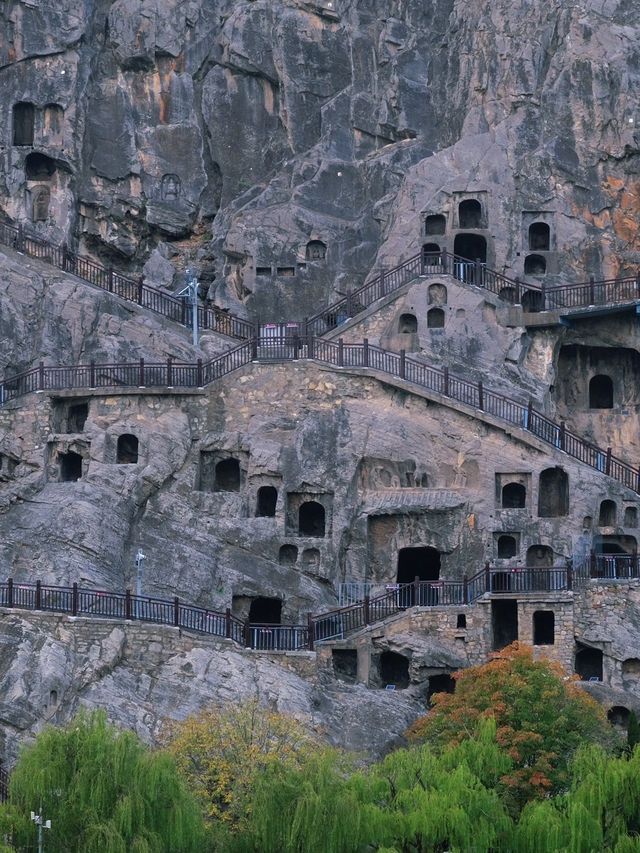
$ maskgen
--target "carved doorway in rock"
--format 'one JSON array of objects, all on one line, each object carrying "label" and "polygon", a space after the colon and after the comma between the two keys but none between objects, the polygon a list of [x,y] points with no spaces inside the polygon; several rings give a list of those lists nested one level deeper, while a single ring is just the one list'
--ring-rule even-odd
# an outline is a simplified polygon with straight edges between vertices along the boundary
[{"label": "carved doorway in rock", "polygon": [[[416,578],[421,582],[438,582],[440,577],[441,556],[439,551],[432,547],[404,547],[398,552],[397,573],[397,584],[413,584]],[[416,596],[416,589],[412,586],[402,589],[400,593],[401,605],[407,607],[421,605],[434,605],[438,603],[438,591],[437,586],[424,586],[420,585]]]}]

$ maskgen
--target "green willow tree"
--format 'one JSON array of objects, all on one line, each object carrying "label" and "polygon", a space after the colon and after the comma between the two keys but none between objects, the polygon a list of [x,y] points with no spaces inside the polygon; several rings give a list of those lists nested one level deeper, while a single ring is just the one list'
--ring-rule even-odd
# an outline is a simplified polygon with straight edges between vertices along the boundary
[{"label": "green willow tree", "polygon": [[325,750],[300,769],[272,766],[259,776],[255,783],[251,826],[238,836],[228,839],[223,848],[227,853],[353,853],[360,850],[423,853],[442,850],[472,850],[482,853],[500,849],[509,850],[513,823],[494,788],[501,776],[511,768],[511,761],[497,745],[495,724],[489,719],[480,729],[478,737],[436,756],[428,747],[399,750],[366,771],[351,772],[344,756]]},{"label": "green willow tree", "polygon": [[640,749],[636,748],[631,757],[614,757],[606,754],[600,747],[585,744],[578,751],[572,766],[572,786],[568,793],[545,802],[532,802],[524,808],[514,838],[514,849],[521,853],[555,853],[560,850],[569,853],[640,853]]},{"label": "green willow tree", "polygon": [[103,712],[80,713],[66,728],[47,728],[22,752],[10,779],[9,802],[0,808],[0,836],[9,835],[18,849],[33,849],[36,829],[30,819],[30,810],[36,810],[52,821],[52,829],[46,833],[46,850],[52,853],[201,853],[206,849],[202,819],[197,805],[176,770],[173,759],[167,754],[150,750],[131,731],[121,731],[109,724]]}]

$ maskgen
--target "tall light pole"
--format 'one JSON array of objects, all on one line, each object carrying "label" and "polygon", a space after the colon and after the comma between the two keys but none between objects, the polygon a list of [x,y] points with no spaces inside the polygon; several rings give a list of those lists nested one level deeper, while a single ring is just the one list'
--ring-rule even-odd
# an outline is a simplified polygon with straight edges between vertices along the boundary
[{"label": "tall light pole", "polygon": [[44,848],[43,827],[51,831],[51,820],[44,820],[41,814],[37,814],[31,811],[31,819],[36,825],[38,829],[38,853],[44,853]]},{"label": "tall light pole", "polygon": [[192,309],[192,340],[194,346],[198,346],[199,335],[198,322],[198,293],[199,283],[197,278],[191,269],[186,269],[186,276],[187,284],[177,295],[185,298],[190,298]]},{"label": "tall light pole", "polygon": [[139,548],[135,556],[136,580],[136,596],[141,598],[142,592],[142,587],[144,564],[146,556]]}]

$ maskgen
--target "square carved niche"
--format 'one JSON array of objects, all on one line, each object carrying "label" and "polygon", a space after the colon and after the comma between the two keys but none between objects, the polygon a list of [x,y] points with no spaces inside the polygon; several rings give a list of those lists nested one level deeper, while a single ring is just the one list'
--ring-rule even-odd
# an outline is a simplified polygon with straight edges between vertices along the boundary
[{"label": "square carved niche", "polygon": [[516,510],[529,509],[531,505],[531,487],[532,477],[531,473],[517,472],[513,473],[495,473],[495,494],[496,506],[503,510]]}]

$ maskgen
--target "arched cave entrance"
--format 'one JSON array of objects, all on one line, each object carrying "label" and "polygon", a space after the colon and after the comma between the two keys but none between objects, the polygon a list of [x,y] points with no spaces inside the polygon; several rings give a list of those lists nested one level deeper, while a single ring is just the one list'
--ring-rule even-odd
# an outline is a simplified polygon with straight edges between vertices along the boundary
[{"label": "arched cave entrance", "polygon": [[501,498],[501,506],[506,509],[521,508],[525,508],[526,504],[526,488],[523,484],[512,482],[504,485],[502,489]]},{"label": "arched cave entrance", "polygon": [[383,686],[393,685],[397,689],[406,689],[409,685],[410,681],[409,676],[409,660],[404,656],[398,653],[390,651],[383,651],[380,657],[380,676]]},{"label": "arched cave entrance", "polygon": [[468,261],[474,261],[478,260],[482,263],[486,263],[487,255],[487,245],[486,240],[482,235],[461,233],[456,236],[454,242],[454,254]]},{"label": "arched cave entrance", "polygon": [[[398,552],[397,573],[397,583],[402,584],[412,584],[417,577],[421,582],[438,581],[440,576],[441,560],[440,552],[432,547],[408,547],[402,549]],[[415,588],[411,586],[402,590],[401,600],[402,606],[429,605],[437,604],[438,594],[437,588],[432,587],[420,588],[417,601],[415,594]]]},{"label": "arched cave entrance", "polygon": [[610,708],[607,713],[607,718],[610,724],[614,727],[625,731],[629,728],[630,710],[626,707],[617,705]]},{"label": "arched cave entrance", "polygon": [[482,218],[482,207],[480,202],[476,199],[465,199],[459,203],[458,212],[459,228],[479,229],[483,227]]},{"label": "arched cave entrance", "polygon": [[139,444],[138,438],[132,434],[122,434],[117,438],[116,461],[119,464],[134,464],[138,463]]},{"label": "arched cave entrance", "polygon": [[325,537],[326,518],[324,506],[316,501],[307,501],[302,504],[299,509],[298,520],[299,535],[310,537]]},{"label": "arched cave entrance", "polygon": [[614,398],[613,382],[610,376],[602,374],[592,377],[589,383],[589,409],[609,409],[613,408]]},{"label": "arched cave entrance", "polygon": [[550,228],[548,224],[543,222],[533,222],[529,228],[529,249],[533,251],[549,251],[550,245]]},{"label": "arched cave entrance", "polygon": [[583,681],[602,681],[603,677],[603,652],[599,649],[586,646],[578,643],[575,658],[575,671]]},{"label": "arched cave entrance", "polygon": [[278,496],[278,492],[276,488],[272,486],[263,486],[258,489],[257,496],[256,517],[274,517],[276,513],[276,509]]},{"label": "arched cave entrance", "polygon": [[282,600],[278,598],[262,597],[258,597],[252,600],[249,611],[249,622],[253,625],[277,625],[281,624]]},{"label": "arched cave entrance", "polygon": [[442,673],[444,674],[433,675],[428,678],[428,687],[427,704],[431,705],[433,696],[438,693],[447,693],[451,694],[455,692],[455,681],[449,673]]},{"label": "arched cave entrance", "polygon": [[234,458],[226,458],[217,462],[215,469],[215,481],[214,490],[217,492],[239,492],[241,483],[241,472],[239,460]]},{"label": "arched cave entrance", "polygon": [[60,482],[75,482],[82,478],[82,456],[74,451],[69,451],[59,455],[60,475]]}]

